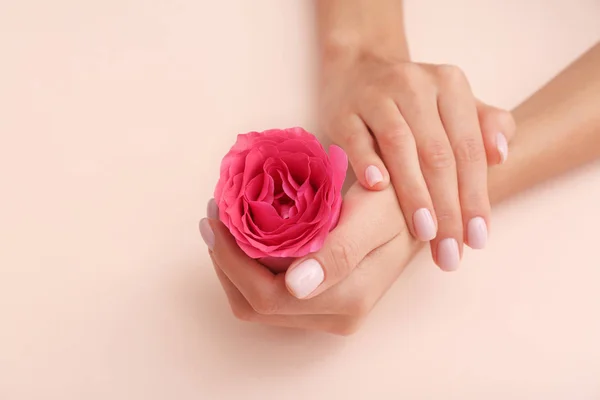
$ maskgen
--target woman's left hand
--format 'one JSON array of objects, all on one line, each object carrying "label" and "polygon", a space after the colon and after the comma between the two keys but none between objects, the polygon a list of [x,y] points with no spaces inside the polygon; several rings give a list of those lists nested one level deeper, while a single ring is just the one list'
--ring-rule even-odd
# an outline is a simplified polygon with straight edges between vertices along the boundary
[{"label": "woman's left hand", "polygon": [[234,315],[239,319],[272,325],[330,332],[336,334],[346,335],[354,332],[368,313],[396,279],[421,245],[409,233],[392,186],[380,192],[369,191],[356,182],[345,196],[339,224],[329,235],[322,249],[295,262],[285,273],[275,274],[258,262],[245,255],[226,228],[218,219],[214,203],[209,208],[209,218],[200,222],[201,233],[209,248],[209,252],[218,277],[226,293]]}]

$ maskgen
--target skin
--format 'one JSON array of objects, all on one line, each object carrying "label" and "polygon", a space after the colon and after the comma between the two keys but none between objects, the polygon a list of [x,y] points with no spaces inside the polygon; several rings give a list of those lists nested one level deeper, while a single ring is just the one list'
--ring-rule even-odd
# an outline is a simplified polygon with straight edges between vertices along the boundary
[{"label": "skin", "polygon": [[[200,222],[202,236],[207,243],[216,273],[226,293],[233,312],[239,319],[272,325],[322,331],[343,335],[354,333],[377,302],[389,288],[423,244],[412,237],[392,187],[379,191],[369,191],[356,181],[346,195],[339,224],[330,235],[320,251],[294,263],[286,273],[274,274],[256,261],[249,258],[237,247],[234,240],[222,223],[218,221],[214,201],[209,204],[208,217]],[[488,171],[489,197],[494,205],[535,185],[600,158],[600,46],[597,44],[549,83],[516,108],[513,112],[519,128],[519,134],[511,144],[511,157],[504,165],[492,167]],[[286,285],[286,276],[301,262],[310,258],[319,260],[325,271],[325,279],[317,289],[303,300],[292,295]]]},{"label": "skin", "polygon": [[[491,107],[476,99],[463,72],[457,66],[424,64],[411,61],[404,31],[402,0],[321,0],[315,1],[321,64],[320,91],[321,131],[346,151],[357,179],[367,189],[380,190],[393,185],[410,232],[415,238],[430,243],[433,259],[443,270],[455,270],[462,255],[463,243],[477,249],[484,248],[487,236],[470,224],[482,219],[487,230],[490,224],[490,204],[487,187],[487,166],[503,162],[508,154],[500,144],[510,141],[515,131],[513,118],[509,112]],[[441,242],[452,245],[457,251],[449,251]],[[376,178],[373,171],[380,171],[380,181],[376,184]]]}]

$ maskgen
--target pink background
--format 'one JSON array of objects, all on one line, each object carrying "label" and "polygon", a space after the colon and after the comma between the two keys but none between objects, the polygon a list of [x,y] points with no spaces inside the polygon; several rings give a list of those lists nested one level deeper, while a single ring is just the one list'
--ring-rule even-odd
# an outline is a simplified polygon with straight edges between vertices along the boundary
[{"label": "pink background", "polygon": [[[495,212],[493,236],[486,252],[467,252],[460,273],[441,274],[423,253],[408,268],[357,335],[347,338],[270,328],[238,322],[231,315],[196,228],[216,180],[219,161],[239,131],[296,125],[314,129],[313,94],[314,32],[309,1],[255,0],[204,1],[200,0],[1,1],[0,9],[0,400],[61,399],[361,399],[600,399],[600,265],[597,227],[600,223],[600,168],[591,167],[515,199]],[[408,31],[415,59],[458,64],[466,70],[476,94],[486,101],[512,108],[600,38],[600,2],[596,0],[562,1],[421,0],[407,2]]]}]

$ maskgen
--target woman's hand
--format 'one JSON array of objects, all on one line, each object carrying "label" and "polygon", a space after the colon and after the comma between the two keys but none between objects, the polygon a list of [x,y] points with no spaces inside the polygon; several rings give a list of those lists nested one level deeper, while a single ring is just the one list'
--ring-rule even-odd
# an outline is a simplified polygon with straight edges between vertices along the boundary
[{"label": "woman's hand", "polygon": [[365,188],[380,189],[387,187],[390,181],[394,187],[411,234],[422,241],[430,241],[434,260],[444,271],[457,269],[462,253],[463,241],[473,248],[479,249],[485,246],[490,218],[490,205],[487,189],[487,164],[497,164],[507,160],[508,142],[516,130],[510,113],[484,104],[475,99],[464,73],[455,66],[421,64],[406,62],[401,53],[387,50],[378,54],[371,51],[363,52],[339,47],[329,55],[324,54],[321,81],[321,128],[332,140],[346,151],[357,178]]},{"label": "woman's hand", "polygon": [[376,192],[367,191],[356,183],[345,197],[339,224],[329,235],[323,248],[319,251],[295,262],[285,274],[274,274],[261,264],[245,255],[239,248],[225,226],[217,218],[218,214],[214,202],[209,203],[209,218],[200,222],[201,233],[209,248],[212,261],[220,281],[225,291],[234,314],[240,319],[281,326],[325,331],[338,334],[349,334],[356,330],[363,319],[396,279],[420,246],[409,234],[392,188]]}]

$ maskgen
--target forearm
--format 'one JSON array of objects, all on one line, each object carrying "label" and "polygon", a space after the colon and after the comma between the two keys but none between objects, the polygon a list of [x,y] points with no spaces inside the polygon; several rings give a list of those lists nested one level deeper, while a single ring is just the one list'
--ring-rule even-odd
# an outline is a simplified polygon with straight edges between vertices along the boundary
[{"label": "forearm", "polygon": [[326,60],[341,56],[353,56],[365,51],[385,54],[391,57],[396,57],[408,59],[408,48],[404,28],[402,0],[314,0],[315,2],[318,31],[318,37],[322,58]]},{"label": "forearm", "polygon": [[546,180],[600,158],[600,43],[591,49],[513,111],[517,126],[517,134],[510,146],[510,155],[506,163],[490,169],[488,186],[492,203],[496,203]]}]

